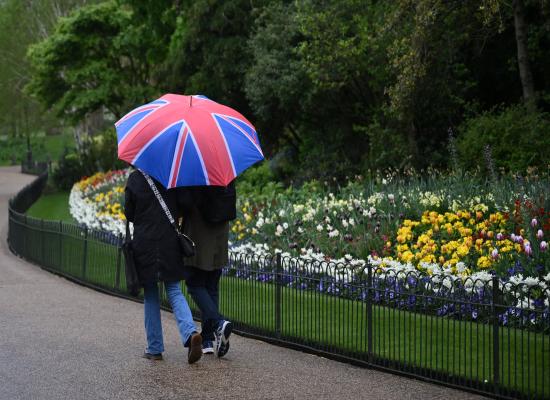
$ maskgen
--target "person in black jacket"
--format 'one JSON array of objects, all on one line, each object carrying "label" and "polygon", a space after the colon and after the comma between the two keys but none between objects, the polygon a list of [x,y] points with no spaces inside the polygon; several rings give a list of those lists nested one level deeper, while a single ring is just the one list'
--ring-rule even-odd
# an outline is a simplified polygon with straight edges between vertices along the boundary
[{"label": "person in black jacket", "polygon": [[[172,308],[184,346],[189,348],[187,361],[191,364],[199,360],[202,355],[202,337],[196,330],[189,306],[181,290],[180,282],[183,278],[183,258],[176,233],[168,218],[147,181],[140,171],[135,170],[129,176],[125,191],[125,215],[129,222],[133,222],[134,228],[132,245],[139,279],[144,288],[144,314],[147,345],[143,357],[150,359],[161,360],[164,351],[159,298],[158,282],[163,281],[167,296]],[[167,191],[159,182],[153,181],[174,218],[178,218],[178,192],[173,190]]]}]

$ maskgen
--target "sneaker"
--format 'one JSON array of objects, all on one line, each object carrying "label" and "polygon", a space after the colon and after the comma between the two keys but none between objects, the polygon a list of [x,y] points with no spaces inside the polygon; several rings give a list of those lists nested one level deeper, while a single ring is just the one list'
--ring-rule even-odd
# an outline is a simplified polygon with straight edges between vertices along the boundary
[{"label": "sneaker", "polygon": [[216,339],[216,353],[218,357],[222,357],[226,355],[229,349],[229,338],[232,332],[232,323],[229,321],[223,320],[218,328],[215,333]]},{"label": "sneaker", "polygon": [[202,336],[198,333],[195,332],[189,339],[188,362],[190,365],[200,360],[202,356]]},{"label": "sneaker", "polygon": [[147,353],[149,352],[144,352],[142,356],[142,358],[144,358],[152,360],[163,360],[163,358],[162,353],[155,354]]},{"label": "sneaker", "polygon": [[213,354],[214,352],[214,345],[212,341],[208,340],[207,341],[203,341],[202,346],[202,353],[205,354]]}]

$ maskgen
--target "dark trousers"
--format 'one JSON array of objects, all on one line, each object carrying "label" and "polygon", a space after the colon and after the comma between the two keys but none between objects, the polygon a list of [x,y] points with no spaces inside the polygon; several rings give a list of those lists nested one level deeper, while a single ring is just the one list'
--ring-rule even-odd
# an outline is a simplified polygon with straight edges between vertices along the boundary
[{"label": "dark trousers", "polygon": [[192,267],[185,267],[186,273],[185,280],[188,292],[201,310],[202,318],[202,333],[203,341],[214,340],[214,330],[217,328],[222,317],[219,312],[219,282],[221,275],[221,269],[211,271],[207,271]]}]

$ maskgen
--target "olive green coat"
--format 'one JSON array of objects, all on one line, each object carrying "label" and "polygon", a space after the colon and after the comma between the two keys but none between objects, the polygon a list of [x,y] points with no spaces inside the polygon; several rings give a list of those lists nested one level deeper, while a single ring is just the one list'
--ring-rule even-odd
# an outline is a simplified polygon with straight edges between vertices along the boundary
[{"label": "olive green coat", "polygon": [[183,232],[191,238],[195,242],[196,248],[196,252],[195,256],[185,259],[185,265],[192,266],[203,270],[210,271],[220,269],[228,264],[228,244],[229,222],[211,223],[204,220],[196,206],[184,212],[183,228]]}]

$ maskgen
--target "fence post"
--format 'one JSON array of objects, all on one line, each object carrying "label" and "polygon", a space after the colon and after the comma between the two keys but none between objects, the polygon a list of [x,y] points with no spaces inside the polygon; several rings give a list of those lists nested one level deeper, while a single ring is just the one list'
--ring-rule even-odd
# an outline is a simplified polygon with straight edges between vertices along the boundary
[{"label": "fence post", "polygon": [[275,265],[276,268],[275,273],[275,326],[275,334],[276,338],[281,338],[281,313],[282,303],[281,299],[282,295],[282,266],[281,253],[276,253]]},{"label": "fence post", "polygon": [[44,223],[44,219],[41,219],[40,237],[41,237],[41,261],[45,266],[45,240]]},{"label": "fence post", "polygon": [[117,253],[116,270],[115,283],[115,287],[118,291],[120,288],[120,282],[121,262],[121,257],[122,249],[121,245],[122,241],[122,234],[119,233],[118,237],[117,246]]},{"label": "fence post", "polygon": [[368,345],[367,360],[369,364],[372,363],[373,353],[373,342],[372,331],[373,333],[372,324],[372,306],[373,288],[372,265],[368,262],[367,287],[367,343]]},{"label": "fence post", "polygon": [[28,258],[27,244],[28,225],[27,216],[25,213],[24,218],[24,230],[27,231],[26,233],[22,235],[23,237],[23,244],[22,248],[23,252],[23,256],[24,258]]},{"label": "fence post", "polygon": [[58,265],[59,270],[62,270],[63,268],[63,237],[62,233],[63,229],[63,224],[61,220],[59,220],[59,267]]},{"label": "fence post", "polygon": [[87,226],[85,226],[84,231],[84,246],[83,251],[82,270],[82,279],[85,279],[86,273],[87,256],[88,244],[88,230]]},{"label": "fence post", "polygon": [[492,298],[491,307],[493,323],[493,379],[494,393],[497,394],[499,393],[500,380],[500,364],[499,355],[500,350],[499,337],[499,330],[498,309],[497,304],[500,298],[499,293],[500,290],[499,285],[499,280],[497,276],[493,276],[492,281]]}]

